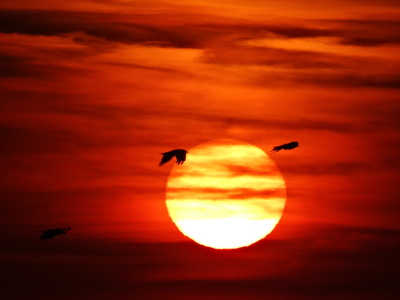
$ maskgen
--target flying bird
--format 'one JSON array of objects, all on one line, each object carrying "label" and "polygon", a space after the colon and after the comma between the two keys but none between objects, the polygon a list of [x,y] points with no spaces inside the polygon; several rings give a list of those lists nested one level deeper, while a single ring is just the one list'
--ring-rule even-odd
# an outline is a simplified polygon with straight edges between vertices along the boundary
[{"label": "flying bird", "polygon": [[57,235],[66,234],[67,232],[67,231],[71,230],[71,227],[66,227],[68,228],[62,228],[50,229],[43,231],[38,231],[42,233],[41,237],[40,235],[40,240],[47,239],[51,239],[55,236]]},{"label": "flying bird", "polygon": [[186,153],[188,153],[186,150],[182,149],[176,149],[168,152],[161,153],[163,156],[159,164],[159,166],[161,166],[168,162],[175,156],[176,158],[176,164],[178,165],[182,165],[186,159]]},{"label": "flying bird", "polygon": [[273,152],[273,153],[277,152],[281,150],[291,150],[295,148],[299,147],[299,145],[297,141],[294,141],[289,143],[277,146],[276,146],[269,152]]}]

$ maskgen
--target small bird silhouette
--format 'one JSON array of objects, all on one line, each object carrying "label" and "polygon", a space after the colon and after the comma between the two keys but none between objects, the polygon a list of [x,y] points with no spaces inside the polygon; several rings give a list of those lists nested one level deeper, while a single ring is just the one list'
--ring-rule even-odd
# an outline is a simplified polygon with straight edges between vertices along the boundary
[{"label": "small bird silhouette", "polygon": [[294,141],[289,143],[277,146],[276,146],[269,152],[273,152],[273,153],[277,152],[281,150],[291,150],[297,147],[299,147],[299,145],[297,141]]},{"label": "small bird silhouette", "polygon": [[168,152],[161,153],[163,156],[159,164],[159,166],[161,166],[168,162],[175,156],[176,158],[176,164],[178,165],[182,165],[186,159],[186,153],[188,153],[186,150],[182,149],[176,149]]},{"label": "small bird silhouette", "polygon": [[41,237],[40,235],[40,240],[47,239],[51,239],[55,236],[57,235],[66,234],[67,232],[67,231],[71,230],[71,227],[66,227],[68,228],[62,228],[50,229],[43,231],[37,231],[42,233]]}]

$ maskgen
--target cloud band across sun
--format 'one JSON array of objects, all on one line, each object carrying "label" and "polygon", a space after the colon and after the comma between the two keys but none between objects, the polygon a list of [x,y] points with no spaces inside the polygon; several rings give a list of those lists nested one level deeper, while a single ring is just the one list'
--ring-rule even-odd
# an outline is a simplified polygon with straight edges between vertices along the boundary
[{"label": "cloud band across sun", "polygon": [[171,172],[168,183],[167,196],[167,205],[170,216],[180,230],[187,236],[199,243],[214,248],[237,248],[249,245],[263,238],[272,231],[280,219],[286,201],[285,184],[279,171],[271,159],[260,149],[251,145],[231,140],[216,140],[190,149],[187,163],[183,166],[175,167]]}]

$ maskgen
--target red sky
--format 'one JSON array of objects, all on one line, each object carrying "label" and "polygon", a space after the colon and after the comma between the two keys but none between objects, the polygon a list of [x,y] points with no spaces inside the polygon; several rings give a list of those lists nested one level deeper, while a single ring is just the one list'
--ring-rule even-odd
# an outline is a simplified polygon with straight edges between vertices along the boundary
[{"label": "red sky", "polygon": [[[206,1],[91,1],[23,0],[0,4],[0,60],[1,210],[0,225],[2,277],[0,281],[5,299],[183,299],[399,299],[395,273],[399,269],[400,228],[399,179],[400,45],[399,1],[262,1],[258,0]],[[241,250],[219,251],[198,246],[182,236],[170,220],[165,205],[165,188],[172,163],[159,168],[160,152],[178,148],[189,149],[203,142],[222,138],[237,139],[257,146],[267,152],[277,145],[298,139],[301,148],[272,155],[286,182],[288,198],[282,220],[270,236],[253,246]],[[38,229],[72,226],[68,235],[49,241],[38,241]]]}]

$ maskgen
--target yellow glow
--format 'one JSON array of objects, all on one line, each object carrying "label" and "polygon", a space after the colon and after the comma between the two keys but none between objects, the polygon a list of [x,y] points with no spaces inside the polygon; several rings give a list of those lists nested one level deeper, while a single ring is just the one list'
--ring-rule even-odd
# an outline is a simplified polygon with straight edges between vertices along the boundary
[{"label": "yellow glow", "polygon": [[263,238],[271,232],[279,221],[286,201],[285,184],[281,175],[273,161],[259,148],[242,142],[231,140],[216,140],[190,149],[185,164],[172,168],[167,187],[167,208],[172,219],[182,233],[198,243],[210,247],[220,249],[231,249],[247,246]]},{"label": "yellow glow", "polygon": [[394,53],[398,53],[398,47],[391,45],[382,45],[378,47],[371,47],[348,45],[342,45],[340,38],[328,37],[306,38],[290,38],[292,39],[285,38],[271,37],[267,39],[254,39],[241,42],[242,45],[247,46],[263,47],[290,50],[309,51],[325,53],[332,53],[338,55],[352,55],[362,57],[373,57],[392,58]]},{"label": "yellow glow", "polygon": [[183,233],[197,242],[197,243],[217,249],[233,249],[248,246],[261,239],[271,232],[279,220],[272,219],[274,220],[252,220],[229,217],[231,218],[194,220],[185,220],[177,221],[176,224],[180,229],[183,228]]}]

